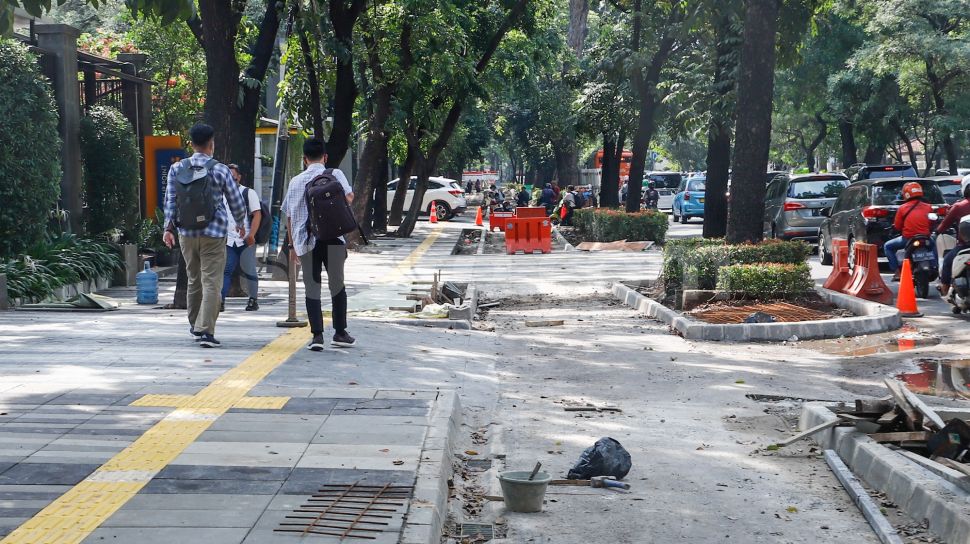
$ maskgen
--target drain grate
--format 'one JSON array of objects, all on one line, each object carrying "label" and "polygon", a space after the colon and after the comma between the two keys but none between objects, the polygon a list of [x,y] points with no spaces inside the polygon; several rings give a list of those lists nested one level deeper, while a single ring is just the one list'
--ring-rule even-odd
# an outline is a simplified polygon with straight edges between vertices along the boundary
[{"label": "drain grate", "polygon": [[476,542],[484,542],[490,540],[494,537],[494,527],[490,524],[464,523],[459,525],[459,536],[464,539],[468,538],[475,539]]},{"label": "drain grate", "polygon": [[470,471],[475,472],[482,472],[486,471],[490,469],[492,465],[492,460],[488,459],[470,459],[465,462],[466,466]]},{"label": "drain grate", "polygon": [[390,485],[374,486],[362,485],[358,482],[353,484],[333,484],[324,486],[291,514],[274,530],[278,532],[335,536],[342,538],[353,538],[375,540],[378,533],[382,533],[396,516],[403,515],[408,501],[413,491],[413,486]]}]

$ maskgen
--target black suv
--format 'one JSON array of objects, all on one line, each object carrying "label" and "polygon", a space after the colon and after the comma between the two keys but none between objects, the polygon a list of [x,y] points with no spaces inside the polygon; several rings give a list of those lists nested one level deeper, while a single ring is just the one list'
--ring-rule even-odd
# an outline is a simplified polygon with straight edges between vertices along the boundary
[{"label": "black suv", "polygon": [[893,225],[896,211],[902,203],[902,189],[905,183],[916,181],[922,186],[924,193],[923,200],[932,205],[937,214],[945,215],[947,208],[944,197],[936,182],[928,179],[903,178],[901,179],[870,179],[853,183],[843,190],[832,207],[822,211],[822,215],[826,217],[821,224],[818,251],[822,264],[830,265],[832,261],[831,250],[831,239],[836,238],[848,240],[850,263],[853,256],[852,246],[855,242],[876,244],[881,255],[883,243],[896,236]]},{"label": "black suv", "polygon": [[905,177],[912,178],[918,177],[916,170],[909,164],[901,164],[869,165],[861,163],[850,166],[843,173],[853,182],[870,179],[897,178],[901,178]]}]

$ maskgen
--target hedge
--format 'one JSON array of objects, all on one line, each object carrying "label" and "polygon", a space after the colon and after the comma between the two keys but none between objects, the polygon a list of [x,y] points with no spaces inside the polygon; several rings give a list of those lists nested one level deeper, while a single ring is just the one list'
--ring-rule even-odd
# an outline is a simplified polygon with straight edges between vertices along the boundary
[{"label": "hedge", "polygon": [[37,58],[20,44],[0,38],[0,117],[3,121],[3,128],[0,132],[0,257],[15,255],[43,239],[53,209],[60,193],[61,165],[58,119],[50,85],[39,71]]},{"label": "hedge", "polygon": [[650,210],[643,211],[636,213],[629,213],[607,209],[585,208],[574,211],[573,223],[579,236],[586,241],[597,242],[609,242],[621,240],[663,242],[668,226],[667,215],[661,212]]},{"label": "hedge", "polygon": [[116,228],[133,238],[138,227],[139,211],[138,193],[140,173],[139,166],[140,156],[134,133],[129,122],[118,109],[108,106],[95,106],[82,118],[80,134],[82,156],[84,164],[84,191],[86,207],[85,220],[87,231],[92,234],[100,234]]},{"label": "hedge", "polygon": [[676,241],[666,244],[662,274],[662,279],[667,293],[671,294],[683,288],[692,289],[711,290],[717,287],[718,271],[721,267],[740,264],[769,263],[792,264],[803,264],[811,252],[811,247],[800,241],[785,241],[771,240],[756,244],[728,245],[722,239],[694,241]]},{"label": "hedge", "polygon": [[743,295],[749,298],[776,298],[788,295],[797,295],[812,291],[814,284],[810,276],[809,266],[805,263],[798,264],[756,263],[754,264],[740,264],[721,267],[718,272],[717,289]]},{"label": "hedge", "polygon": [[78,238],[70,234],[63,234],[58,237],[36,244],[14,259],[4,261],[0,260],[0,272],[7,275],[7,288],[11,298],[43,299],[51,295],[56,288],[86,280],[92,280],[108,276],[121,266],[120,254],[108,243]]}]

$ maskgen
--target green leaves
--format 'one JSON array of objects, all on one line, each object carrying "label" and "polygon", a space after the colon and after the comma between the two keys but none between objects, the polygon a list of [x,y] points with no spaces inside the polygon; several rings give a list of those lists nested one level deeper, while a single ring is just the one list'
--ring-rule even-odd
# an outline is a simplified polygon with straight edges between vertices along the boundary
[{"label": "green leaves", "polygon": [[808,265],[804,263],[798,264],[758,263],[731,265],[720,268],[718,272],[717,289],[751,297],[770,299],[782,296],[798,295],[813,291],[814,284],[811,278]]},{"label": "green leaves", "polygon": [[86,212],[85,223],[89,233],[98,234],[114,229],[127,233],[132,238],[138,222],[139,151],[131,125],[121,112],[109,106],[94,106],[81,121],[81,148],[84,165],[84,190]]},{"label": "green leaves", "polygon": [[0,260],[0,272],[7,275],[9,295],[13,298],[22,298],[40,300],[49,296],[59,287],[86,280],[93,280],[109,276],[113,271],[121,266],[121,259],[118,253],[111,245],[104,242],[82,239],[69,234],[64,234],[34,245],[28,249],[26,254],[4,261]]},{"label": "green leaves", "polygon": [[622,240],[633,241],[650,241],[663,242],[669,224],[665,213],[649,210],[636,213],[629,213],[605,209],[586,208],[574,211],[573,222],[578,232],[586,241],[609,242]]}]

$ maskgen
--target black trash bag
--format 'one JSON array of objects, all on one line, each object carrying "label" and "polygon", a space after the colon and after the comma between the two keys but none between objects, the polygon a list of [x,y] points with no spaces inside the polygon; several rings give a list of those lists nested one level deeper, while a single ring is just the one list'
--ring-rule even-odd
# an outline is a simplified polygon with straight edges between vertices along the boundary
[{"label": "black trash bag", "polygon": [[631,455],[625,450],[619,442],[612,438],[606,437],[601,439],[582,453],[578,462],[567,474],[567,479],[589,479],[599,476],[608,476],[620,480],[628,474],[632,467]]}]

